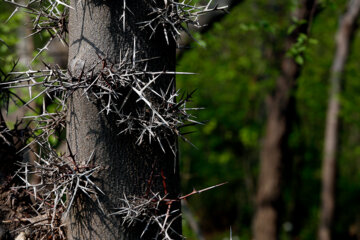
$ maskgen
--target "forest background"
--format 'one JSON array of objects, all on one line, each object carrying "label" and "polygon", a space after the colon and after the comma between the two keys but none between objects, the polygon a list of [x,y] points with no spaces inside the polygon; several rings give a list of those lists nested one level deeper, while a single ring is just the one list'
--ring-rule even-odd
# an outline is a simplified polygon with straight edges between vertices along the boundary
[{"label": "forest background", "polygon": [[[208,122],[204,126],[189,130],[196,130],[188,137],[196,147],[181,141],[180,159],[182,188],[183,193],[191,192],[194,187],[198,189],[224,182],[229,183],[221,187],[188,199],[184,208],[183,227],[185,236],[189,239],[229,239],[231,226],[232,239],[251,239],[252,223],[255,210],[255,201],[259,171],[259,156],[265,133],[267,115],[266,106],[266,97],[274,91],[276,79],[280,71],[274,51],[282,48],[294,25],[299,24],[291,19],[291,13],[297,6],[298,1],[258,0],[239,0],[228,14],[210,26],[206,33],[195,35],[199,43],[192,43],[190,48],[178,55],[177,71],[200,73],[189,78],[181,76],[177,76],[177,87],[189,90],[197,89],[193,99],[194,106],[205,107],[197,115],[198,120]],[[291,93],[295,100],[291,115],[292,124],[286,141],[287,147],[286,161],[284,161],[278,222],[280,239],[316,239],[318,229],[321,201],[321,173],[330,72],[335,50],[335,36],[339,23],[339,18],[346,11],[347,1],[341,0],[321,1],[321,9],[311,21],[311,29],[296,54],[288,53],[302,68],[295,87]],[[334,239],[360,239],[360,107],[360,61],[360,32],[356,30],[351,44],[348,58],[342,78],[342,92],[338,97],[341,103],[337,161],[336,192],[336,209],[333,228]],[[14,8],[0,1],[0,37],[7,45],[0,43],[0,55],[1,69],[5,72],[10,71],[23,33],[24,16],[16,14],[12,20],[5,23]],[[34,38],[32,50],[42,46],[48,36]],[[42,58],[52,58],[56,60],[57,56],[49,53]],[[54,145],[61,145],[61,137],[54,140]],[[10,106],[9,115],[16,111],[16,106]]]}]

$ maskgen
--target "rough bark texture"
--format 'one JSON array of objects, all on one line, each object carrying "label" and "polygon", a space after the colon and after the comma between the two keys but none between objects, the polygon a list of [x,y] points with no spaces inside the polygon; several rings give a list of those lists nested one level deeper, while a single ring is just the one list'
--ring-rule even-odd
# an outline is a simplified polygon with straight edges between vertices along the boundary
[{"label": "rough bark texture", "polygon": [[[308,24],[300,25],[286,40],[284,48],[280,58],[280,66],[281,72],[276,81],[276,87],[273,94],[267,98],[267,103],[268,117],[266,125],[266,131],[264,140],[260,155],[260,170],[258,184],[258,189],[256,199],[256,212],[253,221],[253,239],[258,240],[276,240],[278,235],[279,205],[281,198],[282,172],[282,168],[284,164],[287,141],[287,136],[290,124],[290,118],[289,113],[291,110],[292,93],[296,86],[296,80],[300,71],[300,66],[295,62],[293,58],[287,57],[286,53],[296,41],[300,33],[307,33],[308,29]],[[315,0],[302,0],[300,6],[295,13],[297,19],[305,19],[307,23],[311,20],[315,11]]]},{"label": "rough bark texture", "polygon": [[[165,155],[157,143],[150,144],[144,141],[141,146],[135,145],[136,137],[131,135],[120,135],[112,115],[99,114],[100,108],[99,104],[91,102],[78,90],[68,101],[68,118],[67,137],[72,151],[76,156],[76,161],[86,161],[95,149],[94,165],[101,165],[101,170],[96,177],[95,182],[104,192],[106,196],[100,196],[100,201],[104,203],[105,212],[119,206],[124,196],[144,196],[152,173],[154,179],[151,187],[151,191],[164,193],[164,189],[160,175],[162,169],[166,178],[168,198],[179,196],[179,175],[177,165],[174,173],[174,155],[168,148]],[[69,30],[69,68],[74,76],[79,76],[83,63],[86,69],[99,60],[98,56],[105,57],[113,62],[118,63],[120,54],[129,51],[131,57],[135,38],[138,59],[158,57],[148,62],[146,67],[150,71],[159,71],[166,70],[175,71],[175,45],[173,41],[168,46],[162,32],[149,40],[150,33],[146,31],[140,31],[138,23],[144,21],[148,15],[149,9],[145,2],[141,0],[126,1],[128,10],[126,14],[126,28],[123,32],[123,23],[120,19],[123,9],[123,1],[115,0],[90,0],[84,1],[72,0],[71,5],[74,9],[70,11]],[[139,239],[145,226],[139,226],[132,228],[121,227],[121,218],[101,213],[95,203],[80,197],[70,217],[68,232],[69,239]],[[159,78],[158,87],[168,86],[173,76],[167,75]],[[153,239],[157,230],[151,227],[143,239]],[[181,219],[171,226],[181,234]],[[175,207],[180,208],[179,204]]]},{"label": "rough bark texture", "polygon": [[348,55],[350,42],[355,29],[357,17],[359,16],[360,8],[360,0],[351,0],[349,2],[347,11],[340,20],[338,30],[336,34],[336,50],[332,66],[330,72],[330,88],[328,104],[326,124],[324,146],[324,151],[322,171],[322,183],[321,206],[321,214],[318,235],[319,240],[331,240],[331,229],[334,217],[335,199],[336,160],[338,147],[338,135],[339,117],[340,103],[338,98],[341,91],[341,77]]}]

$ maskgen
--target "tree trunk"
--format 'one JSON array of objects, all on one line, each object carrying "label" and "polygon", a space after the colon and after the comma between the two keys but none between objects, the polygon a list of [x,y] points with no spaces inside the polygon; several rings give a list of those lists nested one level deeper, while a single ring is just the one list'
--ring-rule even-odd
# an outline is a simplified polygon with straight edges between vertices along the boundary
[{"label": "tree trunk", "polygon": [[321,206],[321,214],[318,235],[319,240],[328,240],[332,239],[331,234],[331,229],[333,220],[335,204],[335,189],[336,167],[336,161],[338,146],[338,136],[339,116],[340,105],[338,97],[341,92],[341,77],[348,55],[350,42],[356,27],[356,21],[360,11],[360,0],[351,0],[349,2],[347,11],[340,20],[338,30],[336,34],[336,50],[332,66],[330,72],[330,88],[328,104],[326,124],[324,146],[324,151],[322,171],[322,183]]},{"label": "tree trunk", "polygon": [[268,118],[266,124],[266,131],[264,140],[260,155],[260,170],[258,184],[258,189],[256,199],[256,212],[253,221],[253,236],[255,240],[276,240],[278,235],[279,212],[279,204],[281,199],[282,169],[284,164],[287,141],[287,135],[289,131],[290,123],[290,116],[292,96],[292,93],[296,86],[296,80],[300,71],[300,66],[295,62],[293,58],[286,56],[286,53],[294,43],[295,44],[300,33],[308,33],[308,24],[315,12],[315,0],[302,0],[300,6],[295,13],[297,19],[304,19],[307,23],[299,26],[285,41],[285,47],[282,54],[279,56],[281,73],[276,82],[276,87],[273,94],[267,98],[267,102]]},{"label": "tree trunk", "polygon": [[[114,215],[108,215],[112,209],[119,207],[122,203],[121,198],[133,196],[144,197],[149,186],[148,182],[152,177],[151,191],[161,193],[164,197],[164,192],[168,192],[167,198],[176,198],[180,193],[178,163],[170,149],[166,149],[165,154],[161,149],[158,143],[149,143],[145,141],[140,145],[136,145],[136,136],[129,134],[120,134],[113,114],[98,113],[101,109],[100,104],[89,101],[83,94],[83,90],[77,90],[68,101],[68,116],[67,137],[71,150],[75,155],[75,160],[79,162],[86,161],[94,149],[94,158],[91,162],[96,166],[101,166],[101,170],[95,177],[95,182],[105,194],[98,197],[103,204],[105,213],[102,213],[95,203],[86,198],[79,198],[69,220],[68,235],[70,239],[139,239],[146,225],[131,227],[123,226],[121,217]],[[124,56],[127,51],[130,57],[126,60],[131,61],[133,54],[135,40],[137,59],[153,59],[146,62],[147,71],[175,71],[175,42],[171,41],[167,44],[162,30],[150,39],[150,31],[139,29],[138,23],[145,21],[148,16],[149,8],[145,1],[134,0],[126,2],[126,22],[124,31],[121,16],[123,12],[123,1],[115,0],[102,1],[98,0],[90,0],[84,1],[72,0],[69,24],[69,69],[73,76],[80,76],[83,68],[86,72],[93,64],[99,61],[99,57],[106,58],[107,62],[119,63],[120,55]],[[174,75],[162,75],[156,83],[158,88],[168,87]],[[143,239],[152,239],[156,237],[157,231],[154,226],[150,227]],[[181,219],[179,218],[171,227],[181,234]],[[137,63],[139,69],[143,69],[146,63]],[[175,146],[177,142],[175,137],[171,141]],[[180,204],[176,204],[175,208],[180,209]],[[162,184],[166,180],[166,190]],[[161,176],[167,176],[164,181]],[[94,70],[95,77],[98,69]]]}]

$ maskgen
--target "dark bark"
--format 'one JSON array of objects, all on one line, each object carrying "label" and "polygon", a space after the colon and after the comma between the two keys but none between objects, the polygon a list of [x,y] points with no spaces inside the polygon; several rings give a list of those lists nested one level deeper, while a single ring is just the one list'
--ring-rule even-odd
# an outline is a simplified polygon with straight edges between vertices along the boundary
[{"label": "dark bark", "polygon": [[6,178],[7,177],[12,175],[16,169],[15,163],[20,159],[19,155],[14,154],[16,151],[12,136],[8,133],[6,133],[7,129],[7,127],[2,115],[0,111],[0,132],[2,136],[0,138],[0,157],[1,161],[0,168],[0,184],[2,184]]},{"label": "dark bark", "polygon": [[272,95],[267,97],[267,108],[268,116],[266,124],[266,131],[260,155],[260,170],[258,184],[258,189],[256,199],[256,213],[253,220],[253,236],[255,240],[276,240],[278,236],[279,218],[279,207],[281,199],[282,173],[286,158],[285,154],[287,150],[287,136],[290,130],[291,118],[291,102],[294,100],[292,94],[296,87],[296,80],[300,72],[300,66],[295,62],[293,58],[287,56],[286,53],[297,40],[300,33],[308,34],[308,25],[314,15],[316,6],[314,0],[303,0],[296,11],[295,14],[298,19],[303,19],[308,22],[300,26],[290,35],[287,37],[283,51],[277,59],[281,59],[279,63],[280,74],[276,81],[276,86]]},{"label": "dark bark", "polygon": [[[152,191],[164,194],[164,189],[160,175],[162,169],[166,178],[168,197],[173,198],[179,196],[179,176],[178,167],[173,154],[168,148],[165,154],[157,143],[144,142],[139,146],[135,144],[136,136],[130,135],[119,135],[119,130],[112,115],[98,114],[101,109],[99,103],[89,101],[80,91],[76,91],[68,101],[68,117],[67,136],[72,152],[76,154],[75,159],[79,162],[87,160],[94,149],[96,154],[92,163],[102,168],[96,176],[95,182],[105,194],[100,196],[100,200],[104,205],[105,215],[98,209],[96,204],[88,199],[80,197],[70,217],[68,232],[69,239],[140,239],[144,226],[129,228],[121,226],[122,218],[107,215],[113,208],[118,207],[125,195],[143,197],[146,191],[150,177],[153,171],[154,180],[151,186]],[[86,69],[99,60],[98,56],[106,57],[108,61],[119,63],[120,51],[123,55],[128,51],[132,57],[134,38],[136,42],[137,58],[158,58],[147,62],[147,71],[159,71],[166,70],[175,71],[175,42],[171,42],[168,46],[162,32],[156,35],[149,41],[150,34],[147,30],[140,31],[138,23],[145,20],[148,15],[149,9],[144,1],[127,1],[127,6],[131,11],[127,11],[126,18],[126,28],[123,32],[123,24],[120,18],[123,7],[123,1],[115,0],[92,0],[84,1],[72,0],[71,5],[74,9],[70,11],[69,30],[69,59],[68,66],[74,76],[79,76],[84,63]],[[168,86],[173,76],[168,75],[159,77],[158,88]],[[153,239],[157,230],[151,227],[143,239]],[[181,234],[181,218],[171,226]],[[173,208],[181,208],[179,204]],[[175,136],[172,141],[176,141]]]},{"label": "dark bark", "polygon": [[321,214],[318,235],[318,240],[332,240],[331,229],[334,218],[335,198],[336,161],[338,148],[339,109],[340,110],[339,94],[341,93],[341,86],[342,74],[348,56],[350,43],[353,35],[356,29],[356,21],[359,15],[360,9],[360,0],[351,0],[349,2],[347,10],[340,20],[338,29],[336,35],[336,50],[332,66],[330,72],[330,88],[327,112],[326,126],[325,130],[324,151],[322,173]]}]

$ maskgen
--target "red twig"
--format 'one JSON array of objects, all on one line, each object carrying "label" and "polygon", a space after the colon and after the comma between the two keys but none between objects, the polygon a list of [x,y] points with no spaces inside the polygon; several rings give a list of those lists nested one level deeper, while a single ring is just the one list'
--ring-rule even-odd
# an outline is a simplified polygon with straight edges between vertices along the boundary
[{"label": "red twig", "polygon": [[194,190],[190,193],[183,196],[181,196],[177,199],[181,200],[185,199],[190,196],[195,194],[199,194],[205,191],[207,191],[220,186],[227,184],[227,182],[223,182],[225,183],[216,184],[218,185],[210,186],[210,187],[199,190],[193,189]]},{"label": "red twig", "polygon": [[207,191],[220,186],[227,184],[229,182],[225,182],[223,183],[222,183],[215,185],[199,190],[193,189],[193,191],[192,192],[185,195],[181,196],[176,199],[167,199],[165,198],[160,201],[165,201],[167,205],[168,203],[170,206],[172,202],[183,200],[195,194],[199,194],[203,192]]},{"label": "red twig", "polygon": [[167,193],[166,179],[166,177],[165,177],[163,169],[161,169],[161,173],[162,181],[164,189],[165,196],[166,194],[167,196],[168,191]]},{"label": "red twig", "polygon": [[151,171],[149,180],[147,182],[148,186],[147,187],[146,193],[146,197],[148,197],[150,192],[153,179],[154,171],[155,167],[155,163],[158,161],[154,161],[152,165],[152,171]]}]

